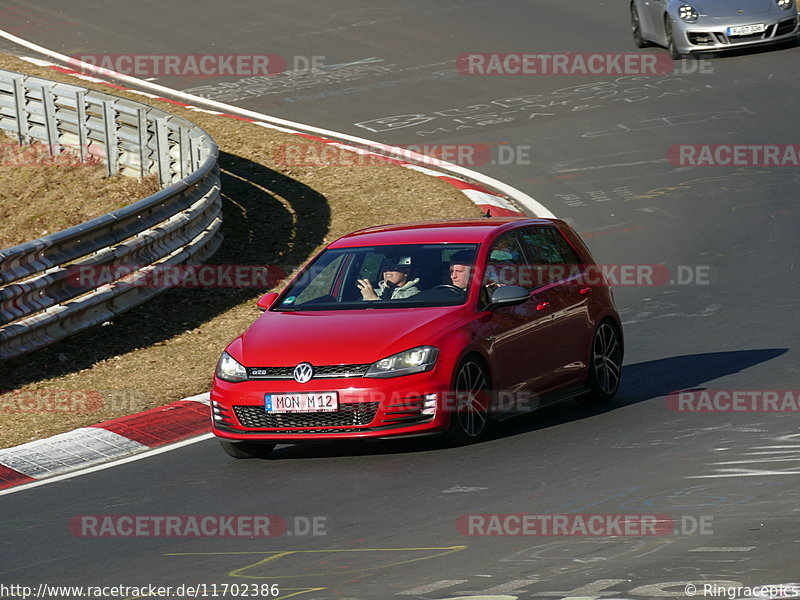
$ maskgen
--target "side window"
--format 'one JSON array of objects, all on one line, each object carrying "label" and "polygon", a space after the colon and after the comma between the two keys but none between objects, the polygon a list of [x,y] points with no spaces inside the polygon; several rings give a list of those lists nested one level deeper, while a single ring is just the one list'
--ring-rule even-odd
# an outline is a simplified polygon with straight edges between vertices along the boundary
[{"label": "side window", "polygon": [[312,278],[307,286],[294,300],[294,304],[300,304],[325,297],[333,294],[333,285],[336,275],[343,264],[347,255],[341,254],[332,261],[319,270],[312,268],[307,272],[306,276]]},{"label": "side window", "polygon": [[520,232],[520,237],[533,266],[533,274],[536,282],[540,285],[559,280],[572,274],[580,273],[580,260],[570,245],[560,232],[554,228],[548,227],[539,228],[526,229]]},{"label": "side window", "polygon": [[562,264],[575,265],[580,264],[580,260],[570,244],[558,230],[553,228],[546,228],[544,231],[551,237],[555,246],[558,250]]},{"label": "side window", "polygon": [[513,232],[499,237],[491,247],[484,272],[484,278],[482,284],[480,300],[481,307],[487,305],[493,290],[497,287],[503,285],[515,285],[531,289],[529,277],[527,277],[528,265],[526,257],[517,237]]}]

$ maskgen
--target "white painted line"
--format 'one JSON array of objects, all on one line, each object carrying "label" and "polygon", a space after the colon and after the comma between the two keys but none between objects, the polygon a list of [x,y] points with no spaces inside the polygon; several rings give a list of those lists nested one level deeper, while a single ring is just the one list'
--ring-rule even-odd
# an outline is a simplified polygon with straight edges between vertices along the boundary
[{"label": "white painted line", "polygon": [[457,585],[465,582],[468,580],[440,580],[430,584],[398,592],[399,595],[417,595],[430,593],[436,591]]},{"label": "white painted line", "polygon": [[[289,133],[296,133],[295,131],[287,128],[281,127],[264,122],[260,121],[254,121],[253,124],[266,128],[284,132]],[[218,114],[224,114],[223,112]]]},{"label": "white painted line", "polygon": [[688,551],[691,552],[747,552],[755,549],[757,547],[699,547]]},{"label": "white painted line", "polygon": [[800,471],[768,471],[748,469],[723,469],[723,471],[734,471],[729,473],[722,473],[711,475],[688,476],[683,479],[708,478],[743,477],[756,476],[772,476],[777,475],[781,476],[788,475],[800,475]]},{"label": "white painted line", "polygon": [[275,117],[200,97],[83,62],[33,43],[0,29],[0,36],[14,43],[62,62],[74,70],[79,69],[99,75],[109,77],[186,101],[215,108],[244,117],[310,133],[320,136],[336,138],[379,149],[391,154],[425,164],[432,164],[438,169],[461,175],[492,188],[516,200],[533,214],[540,217],[554,218],[554,214],[544,206],[526,194],[496,179],[472,170],[440,160],[385,144],[362,138]]},{"label": "white painted line", "polygon": [[742,454],[745,456],[769,455],[774,454],[797,454],[800,458],[800,449],[795,450],[771,450],[759,452],[746,452]]},{"label": "white painted line", "polygon": [[150,450],[128,457],[64,474],[42,480],[21,485],[4,490],[0,490],[0,496],[3,496],[60,481],[77,477],[147,458],[159,454],[196,443],[214,437],[212,433],[207,433],[199,436]]},{"label": "white painted line", "polygon": [[781,462],[785,462],[796,461],[800,460],[800,458],[796,457],[789,458],[773,458],[753,459],[730,461],[718,462],[711,463],[709,464],[716,465],[749,464],[756,463]]},{"label": "white painted line", "polygon": [[50,65],[49,61],[44,61],[40,59],[38,59],[34,57],[19,57],[24,61],[29,62],[38,66],[46,67]]},{"label": "white painted line", "polygon": [[[441,172],[426,168],[419,165],[407,164],[409,165],[404,165],[405,167],[416,171],[436,177],[442,177],[443,174]],[[467,183],[467,180],[448,174],[447,176],[453,179]]]}]

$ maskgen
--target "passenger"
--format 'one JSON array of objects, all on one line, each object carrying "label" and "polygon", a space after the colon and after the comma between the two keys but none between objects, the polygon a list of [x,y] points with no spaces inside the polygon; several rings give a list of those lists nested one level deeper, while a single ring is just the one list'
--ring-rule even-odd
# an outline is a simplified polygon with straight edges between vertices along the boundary
[{"label": "passenger", "polygon": [[409,279],[411,268],[411,257],[401,257],[397,261],[387,260],[382,269],[383,279],[379,282],[378,287],[374,289],[368,279],[358,279],[357,286],[362,295],[362,299],[370,301],[388,299],[396,300],[408,298],[420,293],[420,289],[416,286],[420,282],[420,278]]}]

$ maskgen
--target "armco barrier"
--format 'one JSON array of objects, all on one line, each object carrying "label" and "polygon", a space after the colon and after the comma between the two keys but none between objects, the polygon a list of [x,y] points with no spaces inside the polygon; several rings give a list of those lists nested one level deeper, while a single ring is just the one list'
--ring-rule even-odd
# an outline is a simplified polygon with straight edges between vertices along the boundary
[{"label": "armco barrier", "polygon": [[192,123],[149,106],[80,87],[0,70],[0,129],[17,138],[21,144],[46,143],[56,154],[64,151],[75,152],[84,160],[92,156],[103,158],[109,173],[142,176],[157,173],[164,189],[126,207],[65,230],[0,251],[0,360],[22,355],[104,321],[151,298],[164,289],[112,282],[87,291],[67,278],[78,266],[121,265],[141,265],[138,275],[143,276],[155,266],[202,262],[215,252],[221,242],[221,204],[217,146],[208,134]]}]

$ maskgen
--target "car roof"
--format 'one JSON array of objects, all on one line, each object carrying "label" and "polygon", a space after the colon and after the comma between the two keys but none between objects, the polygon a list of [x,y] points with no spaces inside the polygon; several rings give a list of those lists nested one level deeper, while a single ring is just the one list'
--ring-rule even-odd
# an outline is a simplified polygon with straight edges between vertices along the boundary
[{"label": "car roof", "polygon": [[502,231],[516,228],[520,226],[545,225],[562,225],[561,221],[555,219],[516,217],[492,217],[488,218],[458,219],[390,224],[362,229],[346,235],[331,243],[328,248],[340,248],[397,244],[434,243],[480,243]]}]

